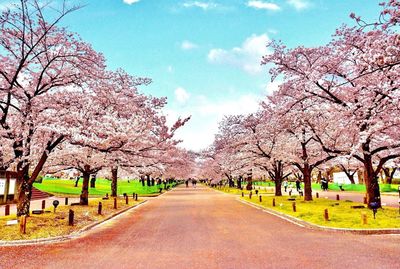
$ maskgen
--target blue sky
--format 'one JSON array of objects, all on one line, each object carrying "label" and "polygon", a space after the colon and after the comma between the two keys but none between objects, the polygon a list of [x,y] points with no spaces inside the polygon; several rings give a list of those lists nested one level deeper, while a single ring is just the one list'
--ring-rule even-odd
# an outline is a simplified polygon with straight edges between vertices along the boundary
[{"label": "blue sky", "polygon": [[[169,103],[165,112],[171,121],[180,116],[192,115],[191,121],[177,135],[185,141],[181,145],[187,148],[197,150],[205,147],[212,142],[219,120],[226,114],[242,114],[256,111],[258,102],[275,88],[276,84],[269,83],[270,79],[266,68],[259,65],[262,55],[268,52],[265,45],[270,39],[279,39],[290,47],[302,45],[307,46],[317,46],[328,42],[335,29],[343,23],[353,24],[348,15],[353,12],[371,20],[377,17],[380,11],[378,4],[381,0],[272,0],[258,1],[236,0],[70,0],[71,3],[82,3],[87,4],[84,8],[68,16],[63,22],[70,30],[78,33],[86,41],[92,43],[95,49],[103,53],[107,59],[108,66],[113,69],[121,67],[133,75],[150,77],[154,82],[149,86],[141,88],[142,92],[156,96],[168,96]],[[10,1],[0,0],[4,4]]]}]

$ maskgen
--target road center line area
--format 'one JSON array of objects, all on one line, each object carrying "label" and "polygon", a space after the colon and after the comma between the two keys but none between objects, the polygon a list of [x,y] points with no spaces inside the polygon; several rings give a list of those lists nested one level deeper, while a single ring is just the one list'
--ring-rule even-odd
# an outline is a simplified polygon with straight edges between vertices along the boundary
[{"label": "road center line area", "polygon": [[298,226],[237,201],[235,197],[222,194],[202,186],[195,188],[180,187],[116,218],[88,232],[85,236],[65,242],[45,245],[0,248],[0,268],[184,268],[288,268],[298,266],[306,268],[400,268],[400,262],[398,258],[400,242],[400,236],[376,236],[345,234],[311,230]]}]

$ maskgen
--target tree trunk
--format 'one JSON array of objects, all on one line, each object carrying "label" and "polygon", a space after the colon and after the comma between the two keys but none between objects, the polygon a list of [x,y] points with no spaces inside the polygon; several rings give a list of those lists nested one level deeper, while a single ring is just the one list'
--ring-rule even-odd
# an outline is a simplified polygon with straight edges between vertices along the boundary
[{"label": "tree trunk", "polygon": [[309,165],[310,164],[305,164],[303,168],[303,172],[304,188],[304,201],[311,201],[313,200],[312,196],[312,192],[311,175],[311,169]]},{"label": "tree trunk", "polygon": [[388,184],[392,184],[392,181],[395,173],[397,169],[398,168],[392,168],[392,171],[390,171],[390,168],[384,168],[382,169],[385,175],[385,183]]},{"label": "tree trunk", "polygon": [[150,175],[146,175],[146,179],[147,185],[148,187],[152,185],[151,184]]},{"label": "tree trunk", "polygon": [[239,176],[237,180],[237,184],[239,190],[240,189],[242,188],[242,176]]},{"label": "tree trunk", "polygon": [[117,197],[117,185],[118,171],[118,167],[112,167],[111,170],[112,177],[111,188],[111,196],[113,197]]},{"label": "tree trunk", "polygon": [[282,177],[278,178],[276,178],[275,183],[275,196],[282,196]]},{"label": "tree trunk", "polygon": [[15,197],[17,197],[17,216],[21,216],[24,215],[29,216],[30,214],[30,203],[32,192],[32,184],[31,182],[30,184],[28,170],[29,172],[29,166],[25,165],[22,169],[18,169],[16,182],[18,185],[18,191]]},{"label": "tree trunk", "polygon": [[82,191],[80,197],[80,205],[88,205],[89,187],[90,173],[86,171],[84,173],[83,171],[83,176]]},{"label": "tree trunk", "polygon": [[229,187],[234,187],[234,182],[232,176],[228,174],[224,174],[226,175],[228,179],[228,183]]},{"label": "tree trunk", "polygon": [[371,203],[373,202],[378,203],[377,206],[381,208],[380,191],[379,186],[378,179],[373,168],[372,162],[372,158],[369,156],[365,156],[364,158],[365,178],[364,177],[366,188],[366,194],[368,207],[371,208]]}]

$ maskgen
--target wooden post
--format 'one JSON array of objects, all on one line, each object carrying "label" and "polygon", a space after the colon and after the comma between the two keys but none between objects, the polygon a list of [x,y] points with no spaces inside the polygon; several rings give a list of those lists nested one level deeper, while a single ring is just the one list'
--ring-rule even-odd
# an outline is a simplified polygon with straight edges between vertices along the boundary
[{"label": "wooden post", "polygon": [[69,226],[73,226],[74,224],[74,211],[70,209],[69,212],[69,216],[68,220]]},{"label": "wooden post", "polygon": [[319,198],[319,194],[320,193],[316,192],[316,198]]},{"label": "wooden post", "polygon": [[242,197],[244,197],[244,192],[242,192]]},{"label": "wooden post", "polygon": [[135,193],[132,194],[132,199],[135,199]]},{"label": "wooden post", "polygon": [[336,196],[336,200],[339,201],[340,199],[340,197],[338,193]]},{"label": "wooden post", "polygon": [[362,217],[362,223],[363,225],[367,225],[368,224],[367,215],[367,214],[363,212],[361,215]]},{"label": "wooden post", "polygon": [[272,206],[275,207],[276,206],[275,199],[274,197],[272,201]]},{"label": "wooden post", "polygon": [[367,204],[367,198],[368,197],[364,196],[364,200],[363,203],[366,204]]},{"label": "wooden post", "polygon": [[68,205],[68,197],[65,197],[65,205]]},{"label": "wooden post", "polygon": [[249,195],[249,199],[252,199],[252,191],[250,191]]},{"label": "wooden post", "polygon": [[135,201],[138,201],[138,194],[136,194],[135,197]]},{"label": "wooden post", "polygon": [[296,212],[296,202],[293,202],[292,205],[293,212]]},{"label": "wooden post", "polygon": [[128,198],[129,200],[128,195],[126,195],[125,198],[126,205],[130,204],[129,203]]},{"label": "wooden post", "polygon": [[114,198],[114,209],[117,209],[117,198]]},{"label": "wooden post", "polygon": [[9,216],[10,214],[10,205],[8,204],[6,205],[5,206],[5,216]]},{"label": "wooden post", "polygon": [[22,234],[26,234],[26,215],[22,215],[20,218],[20,233]]},{"label": "wooden post", "polygon": [[324,212],[324,217],[325,221],[329,221],[329,216],[328,209],[325,209]]},{"label": "wooden post", "polygon": [[42,205],[41,206],[43,211],[45,209],[46,201],[47,200],[42,200]]},{"label": "wooden post", "polygon": [[102,202],[99,202],[98,207],[98,215],[101,215],[102,213]]},{"label": "wooden post", "polygon": [[262,196],[260,194],[259,199],[260,204],[262,201]]}]

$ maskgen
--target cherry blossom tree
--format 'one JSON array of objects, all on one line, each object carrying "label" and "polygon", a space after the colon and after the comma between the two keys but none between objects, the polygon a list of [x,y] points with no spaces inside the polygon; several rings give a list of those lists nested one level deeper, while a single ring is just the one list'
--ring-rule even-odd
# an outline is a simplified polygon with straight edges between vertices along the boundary
[{"label": "cherry blossom tree", "polygon": [[[285,81],[283,88],[293,88],[297,89],[296,99],[298,103],[311,102],[308,100],[318,100],[325,109],[340,115],[341,120],[337,127],[343,130],[342,125],[346,125],[347,132],[343,132],[342,144],[333,144],[329,145],[320,137],[316,136],[326,154],[339,154],[352,156],[363,164],[365,172],[365,179],[368,203],[375,202],[380,204],[380,194],[378,180],[378,174],[386,162],[399,157],[399,138],[398,105],[400,49],[399,35],[395,33],[392,26],[398,23],[397,16],[398,1],[390,1],[383,5],[385,9],[381,15],[389,15],[391,19],[382,23],[383,27],[378,28],[378,23],[371,29],[365,24],[361,27],[357,26],[352,28],[344,26],[338,29],[332,41],[328,45],[315,48],[308,48],[300,47],[288,50],[284,45],[274,42],[269,46],[275,51],[270,55],[263,57],[263,64],[270,63],[275,64],[270,72],[273,78],[282,75]],[[361,18],[351,15],[360,24]]]},{"label": "cherry blossom tree", "polygon": [[[0,15],[0,133],[1,139],[7,141],[4,145],[12,146],[3,151],[12,154],[6,162],[6,167],[14,167],[18,174],[17,182],[19,186],[17,195],[18,205],[18,215],[29,214],[29,203],[32,185],[35,179],[43,167],[50,153],[65,139],[65,134],[56,129],[49,128],[47,123],[52,122],[52,126],[64,126],[69,124],[60,121],[56,118],[48,118],[50,107],[56,97],[64,95],[61,90],[74,85],[79,86],[85,84],[87,80],[95,77],[99,70],[104,68],[104,58],[92,49],[90,45],[80,40],[79,36],[57,26],[61,20],[70,13],[80,8],[78,7],[68,8],[65,1],[59,10],[54,10],[45,4],[35,0],[22,0],[15,8],[3,11]],[[70,104],[66,103],[56,109],[59,111],[68,110]]]}]

